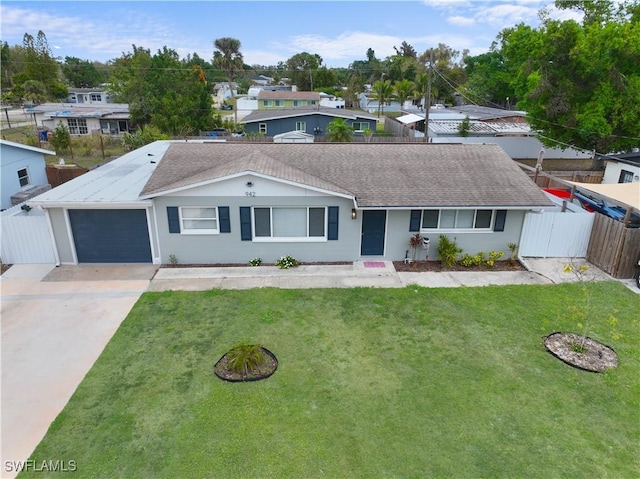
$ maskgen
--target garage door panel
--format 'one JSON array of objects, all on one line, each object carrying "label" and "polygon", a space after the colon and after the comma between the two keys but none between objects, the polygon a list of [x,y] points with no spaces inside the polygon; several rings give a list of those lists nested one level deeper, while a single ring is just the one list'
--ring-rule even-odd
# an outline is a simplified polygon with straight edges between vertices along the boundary
[{"label": "garage door panel", "polygon": [[69,215],[78,262],[83,263],[142,263],[151,262],[151,250],[147,223],[146,210],[69,210]]}]

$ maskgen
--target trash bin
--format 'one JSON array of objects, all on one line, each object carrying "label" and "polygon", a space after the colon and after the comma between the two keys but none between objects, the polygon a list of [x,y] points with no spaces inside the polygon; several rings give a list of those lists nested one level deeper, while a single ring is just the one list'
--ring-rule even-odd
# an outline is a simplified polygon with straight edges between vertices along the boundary
[{"label": "trash bin", "polygon": [[48,141],[48,137],[47,133],[49,133],[46,131],[41,131],[40,134],[40,140],[43,141]]}]

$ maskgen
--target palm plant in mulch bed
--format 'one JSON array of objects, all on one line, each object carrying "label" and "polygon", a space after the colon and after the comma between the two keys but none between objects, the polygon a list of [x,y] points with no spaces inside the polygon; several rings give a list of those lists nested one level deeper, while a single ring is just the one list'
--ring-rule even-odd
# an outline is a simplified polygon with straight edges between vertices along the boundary
[{"label": "palm plant in mulch bed", "polygon": [[269,378],[277,369],[278,363],[276,358],[270,351],[258,344],[239,343],[219,359],[214,368],[215,375],[220,378],[231,382],[252,381]]}]

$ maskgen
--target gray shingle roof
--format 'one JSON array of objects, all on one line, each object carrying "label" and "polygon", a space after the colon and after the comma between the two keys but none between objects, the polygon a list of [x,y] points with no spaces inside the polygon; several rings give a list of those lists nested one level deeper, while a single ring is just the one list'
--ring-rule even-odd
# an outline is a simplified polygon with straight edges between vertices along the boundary
[{"label": "gray shingle roof", "polygon": [[280,144],[247,142],[243,143],[183,143],[171,145],[141,193],[141,197],[154,197],[169,192],[217,180],[231,175],[249,171],[355,197],[360,207],[540,207],[553,205],[544,194],[502,149],[495,145],[467,144],[376,144],[362,143]]}]

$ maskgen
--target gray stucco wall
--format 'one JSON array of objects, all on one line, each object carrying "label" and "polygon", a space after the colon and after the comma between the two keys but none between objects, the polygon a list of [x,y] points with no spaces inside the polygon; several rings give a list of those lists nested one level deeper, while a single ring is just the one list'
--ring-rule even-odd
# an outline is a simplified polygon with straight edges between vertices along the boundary
[{"label": "gray stucco wall", "polygon": [[[290,255],[303,262],[335,261],[352,261],[371,258],[360,256],[361,225],[362,215],[360,211],[356,220],[351,219],[352,201],[342,198],[326,196],[309,197],[256,197],[252,198],[230,197],[161,197],[154,200],[161,262],[170,263],[169,256],[174,254],[180,264],[248,263],[253,258],[260,257],[266,263],[274,263],[280,256]],[[312,242],[258,242],[241,240],[239,211],[240,206],[339,206],[339,239],[334,241]],[[510,210],[507,214],[504,232],[452,233],[422,232],[432,240],[428,258],[433,260],[438,259],[437,246],[439,235],[444,234],[455,240],[465,253],[475,254],[479,252],[504,251],[506,260],[509,254],[508,242],[518,243],[524,218],[524,211]],[[167,208],[171,206],[226,206],[230,208],[231,232],[212,235],[186,235],[169,232]],[[409,239],[415,233],[409,232],[410,210],[392,210],[387,213],[385,255],[379,259],[402,260],[409,249]],[[424,252],[420,252],[419,259],[424,259]]]},{"label": "gray stucco wall", "polygon": [[[274,263],[280,256],[290,255],[303,262],[331,261],[352,261],[359,256],[359,222],[351,219],[352,201],[336,197],[314,196],[310,197],[256,197],[252,198],[230,197],[161,197],[154,200],[161,259],[162,263],[169,263],[169,255],[175,255],[180,264],[248,263],[253,258],[260,257],[266,263]],[[240,206],[339,206],[339,239],[320,242],[258,242],[241,240],[240,217]],[[168,206],[228,206],[230,210],[230,218],[231,232],[212,235],[186,235],[169,232],[167,210]]]},{"label": "gray stucco wall", "polygon": [[65,213],[62,208],[52,208],[48,210],[50,217],[52,227],[60,262],[63,264],[70,264],[74,263],[72,248],[67,229]]},{"label": "gray stucco wall", "polygon": [[[430,239],[429,259],[438,260],[437,247],[440,235],[443,234],[451,239],[455,239],[459,247],[463,248],[463,253],[476,254],[480,252],[501,251],[505,253],[504,259],[508,258],[510,252],[507,245],[511,242],[518,244],[520,240],[520,235],[524,220],[524,211],[516,210],[509,210],[506,217],[505,228],[504,232],[443,232],[435,230],[431,231],[423,230],[421,234]],[[390,211],[387,217],[387,238],[385,254],[387,260],[400,260],[404,258],[408,249],[410,258],[412,253],[409,246],[409,238],[416,233],[409,231],[410,211],[405,210]],[[425,259],[425,251],[419,251],[419,259]]]}]

